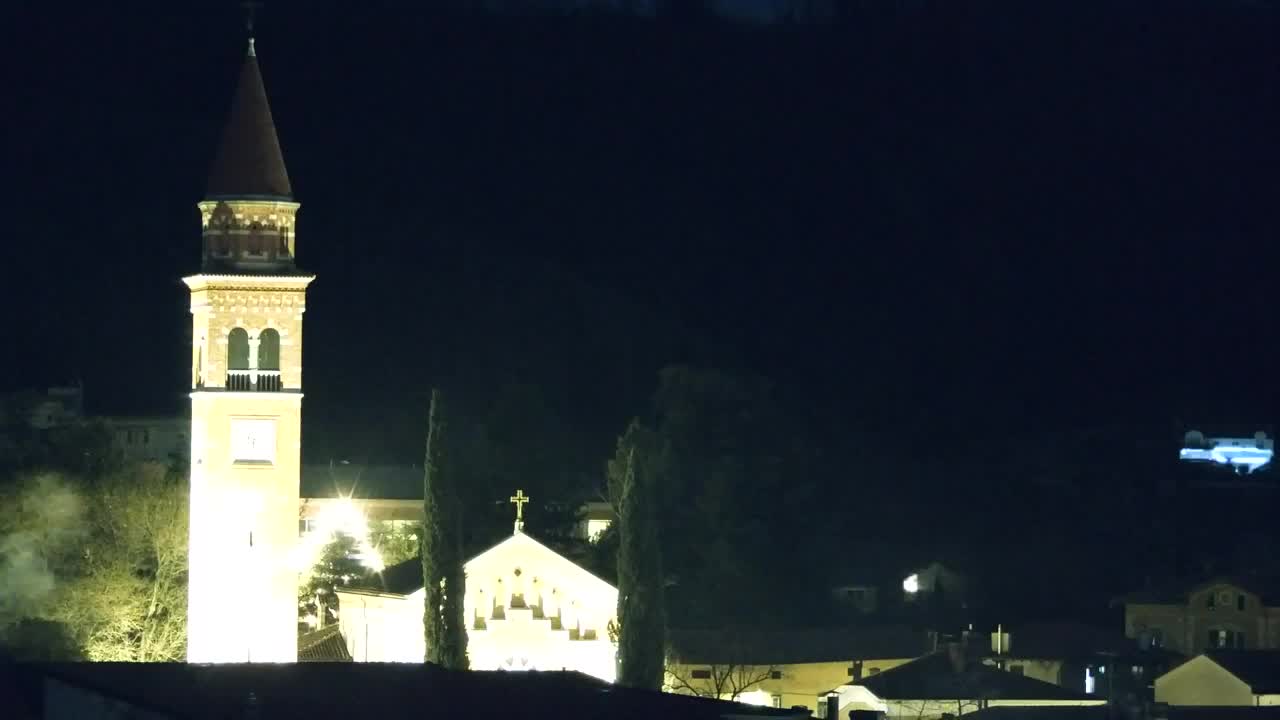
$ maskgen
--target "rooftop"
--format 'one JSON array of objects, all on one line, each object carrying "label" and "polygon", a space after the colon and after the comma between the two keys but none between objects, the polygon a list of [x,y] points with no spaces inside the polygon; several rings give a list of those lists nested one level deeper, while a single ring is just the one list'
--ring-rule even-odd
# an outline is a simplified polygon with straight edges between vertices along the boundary
[{"label": "rooftop", "polygon": [[1209,658],[1249,685],[1254,694],[1280,694],[1280,650],[1215,650],[1205,653]]},{"label": "rooftop", "polygon": [[915,658],[932,651],[934,642],[928,632],[904,626],[889,626],[791,629],[776,630],[743,628],[726,631],[721,630],[671,629],[668,634],[668,640],[674,654],[685,663],[775,665],[879,659]]},{"label": "rooftop", "polygon": [[28,702],[42,703],[42,679],[50,678],[146,709],[164,717],[198,720],[238,717],[304,717],[309,719],[379,717],[431,714],[431,707],[474,718],[547,717],[675,718],[796,717],[796,712],[613,686],[575,672],[462,672],[422,664],[329,663],[218,665],[99,663],[60,664],[0,665],[0,686],[16,687]]},{"label": "rooftop", "polygon": [[850,684],[865,687],[882,700],[954,700],[958,698],[981,698],[989,700],[1036,700],[1089,701],[1097,698],[1050,683],[972,662],[955,662],[949,651],[943,650]]},{"label": "rooftop", "polygon": [[224,130],[220,147],[212,167],[207,192],[208,198],[266,198],[291,200],[292,192],[263,82],[251,39],[248,54],[242,67],[228,122]]}]

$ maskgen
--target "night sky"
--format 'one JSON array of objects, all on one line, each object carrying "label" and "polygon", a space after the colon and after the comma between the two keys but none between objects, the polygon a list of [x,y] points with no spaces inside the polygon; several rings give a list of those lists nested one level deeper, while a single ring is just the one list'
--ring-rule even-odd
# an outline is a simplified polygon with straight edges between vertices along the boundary
[{"label": "night sky", "polygon": [[[662,364],[680,362],[761,373],[808,410],[837,453],[848,433],[907,438],[908,453],[929,455],[932,438],[961,437],[978,446],[1033,434],[1123,424],[1161,428],[1172,444],[1187,426],[1272,423],[1280,388],[1275,327],[1277,250],[1277,5],[1263,1],[1073,2],[864,2],[819,25],[642,19],[605,13],[524,16],[448,13],[420,4],[270,1],[258,19],[258,53],[300,213],[299,265],[319,276],[307,294],[304,422],[309,459],[358,455],[390,462],[419,462],[428,387],[537,387],[545,412],[583,438],[571,465],[598,468],[627,417],[644,409]],[[0,378],[9,389],[83,380],[91,410],[106,413],[179,412],[185,400],[190,324],[182,276],[199,270],[197,209],[245,48],[242,14],[234,3],[34,4],[11,25],[21,36],[6,46],[4,249],[0,272],[5,322]]]}]

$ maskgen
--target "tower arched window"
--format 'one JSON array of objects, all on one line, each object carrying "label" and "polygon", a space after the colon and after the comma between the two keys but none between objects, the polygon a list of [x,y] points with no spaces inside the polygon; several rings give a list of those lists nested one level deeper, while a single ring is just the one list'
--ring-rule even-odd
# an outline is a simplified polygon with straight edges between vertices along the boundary
[{"label": "tower arched window", "polygon": [[278,331],[270,327],[261,332],[259,338],[257,366],[259,370],[280,370],[280,339]]},{"label": "tower arched window", "polygon": [[227,357],[227,371],[226,390],[243,391],[251,389],[252,382],[249,363],[250,355],[248,335],[244,328],[233,328],[228,334]]},{"label": "tower arched window", "polygon": [[227,366],[229,370],[246,370],[250,369],[249,358],[249,344],[247,330],[238,327],[231,330],[228,335],[228,359]]}]

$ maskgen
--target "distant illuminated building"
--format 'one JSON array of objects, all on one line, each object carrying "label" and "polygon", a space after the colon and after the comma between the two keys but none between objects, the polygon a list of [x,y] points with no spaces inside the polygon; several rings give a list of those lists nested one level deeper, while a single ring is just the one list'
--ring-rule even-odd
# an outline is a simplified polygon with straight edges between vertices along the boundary
[{"label": "distant illuminated building", "polygon": [[1216,437],[1207,439],[1202,432],[1194,430],[1186,433],[1180,455],[1181,461],[1214,463],[1230,467],[1239,473],[1250,474],[1266,466],[1271,462],[1274,451],[1274,441],[1263,432],[1258,432],[1251,438]]}]

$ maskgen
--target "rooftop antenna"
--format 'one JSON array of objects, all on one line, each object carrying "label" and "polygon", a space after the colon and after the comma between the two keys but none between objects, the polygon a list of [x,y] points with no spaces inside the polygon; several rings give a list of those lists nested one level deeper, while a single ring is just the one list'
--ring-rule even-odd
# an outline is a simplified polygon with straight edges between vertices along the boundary
[{"label": "rooftop antenna", "polygon": [[256,12],[261,6],[261,2],[257,2],[253,0],[246,0],[240,4],[245,13],[246,25],[248,37],[248,54],[251,56],[256,56],[254,43],[255,21]]}]

